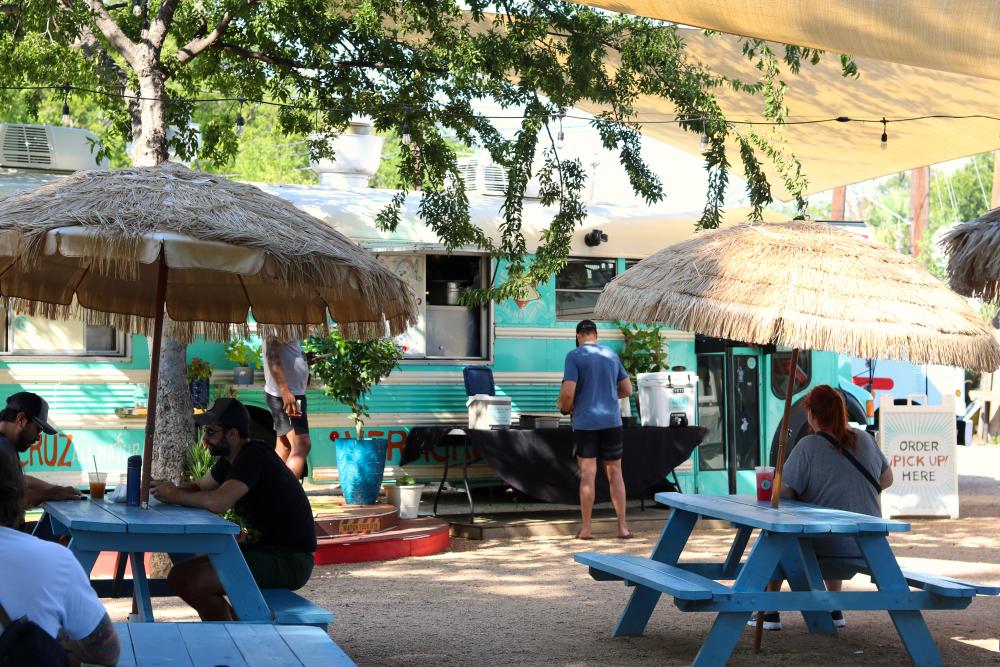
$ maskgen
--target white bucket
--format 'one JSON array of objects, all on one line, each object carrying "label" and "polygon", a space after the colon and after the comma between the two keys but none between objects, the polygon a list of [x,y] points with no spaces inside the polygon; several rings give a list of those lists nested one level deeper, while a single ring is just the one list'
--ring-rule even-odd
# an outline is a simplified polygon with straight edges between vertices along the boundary
[{"label": "white bucket", "polygon": [[410,519],[417,518],[422,492],[424,485],[418,484],[419,485],[396,486],[386,486],[387,497],[390,503],[399,509],[399,518],[404,519]]}]

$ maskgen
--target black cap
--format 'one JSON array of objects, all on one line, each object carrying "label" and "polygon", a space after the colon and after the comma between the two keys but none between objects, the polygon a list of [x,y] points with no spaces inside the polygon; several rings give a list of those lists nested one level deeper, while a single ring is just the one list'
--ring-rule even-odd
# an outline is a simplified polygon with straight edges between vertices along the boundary
[{"label": "black cap", "polygon": [[6,408],[18,412],[23,412],[45,432],[50,435],[56,435],[57,428],[48,422],[48,415],[49,407],[47,402],[37,394],[30,392],[19,392],[7,397]]},{"label": "black cap", "polygon": [[235,428],[243,435],[248,435],[250,418],[247,408],[238,400],[233,398],[219,398],[214,401],[205,412],[194,416],[195,423],[202,426],[218,424],[227,428]]},{"label": "black cap", "polygon": [[597,326],[592,320],[586,319],[579,322],[576,327],[576,333],[579,334],[597,332]]}]

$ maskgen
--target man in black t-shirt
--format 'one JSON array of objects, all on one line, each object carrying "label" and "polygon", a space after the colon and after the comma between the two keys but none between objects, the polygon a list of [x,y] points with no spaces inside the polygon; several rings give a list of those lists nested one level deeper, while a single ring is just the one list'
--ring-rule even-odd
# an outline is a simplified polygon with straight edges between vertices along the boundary
[{"label": "man in black t-shirt", "polygon": [[[298,589],[308,581],[313,567],[313,557],[317,544],[312,512],[307,498],[297,479],[272,448],[262,442],[248,439],[250,417],[244,405],[235,399],[222,398],[215,401],[205,413],[195,416],[196,423],[203,427],[203,443],[218,460],[207,475],[198,481],[178,486],[166,481],[151,482],[152,491],[159,500],[205,509],[220,514],[232,508],[248,528],[245,538],[241,534],[241,547],[250,570],[260,588]],[[232,610],[224,596],[224,590],[212,565],[205,555],[176,563],[168,575],[168,582],[174,592],[194,608],[205,622],[234,620]]]}]

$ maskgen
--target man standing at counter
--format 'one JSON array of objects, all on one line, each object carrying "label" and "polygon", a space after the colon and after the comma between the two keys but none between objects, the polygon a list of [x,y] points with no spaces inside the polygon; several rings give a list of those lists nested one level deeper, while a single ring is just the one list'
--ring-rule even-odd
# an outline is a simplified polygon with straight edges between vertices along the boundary
[{"label": "man standing at counter", "polygon": [[626,524],[626,494],[621,465],[623,450],[622,420],[618,399],[632,396],[631,382],[617,354],[610,349],[599,344],[596,324],[590,320],[582,320],[576,327],[576,348],[568,353],[565,360],[563,380],[557,406],[563,414],[572,414],[575,447],[580,473],[580,498],[582,527],[575,537],[586,540],[593,539],[591,523],[592,512],[595,499],[595,485],[598,454],[603,461],[610,488],[611,497],[617,518],[617,530],[620,540],[633,537]]}]

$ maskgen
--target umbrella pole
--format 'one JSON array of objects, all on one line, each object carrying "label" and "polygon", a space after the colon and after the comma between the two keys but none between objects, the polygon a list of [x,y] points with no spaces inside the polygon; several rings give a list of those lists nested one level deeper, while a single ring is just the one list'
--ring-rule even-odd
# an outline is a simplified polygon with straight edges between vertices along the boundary
[{"label": "umbrella pole", "polygon": [[[775,508],[779,506],[781,483],[785,454],[788,436],[788,427],[798,356],[798,348],[793,348],[791,355],[783,415],[779,433],[779,440],[775,474],[772,487],[771,506]],[[758,614],[755,630],[753,649],[754,653],[759,653],[761,649],[762,633],[763,633],[764,611],[760,610]]]},{"label": "umbrella pole", "polygon": [[155,423],[158,379],[167,282],[167,266],[162,249],[158,262],[158,269],[156,291],[156,308],[150,364],[150,380],[147,407],[147,415],[143,453],[141,481],[140,503],[143,510],[148,507],[149,490],[151,477],[152,449],[155,432]]}]

